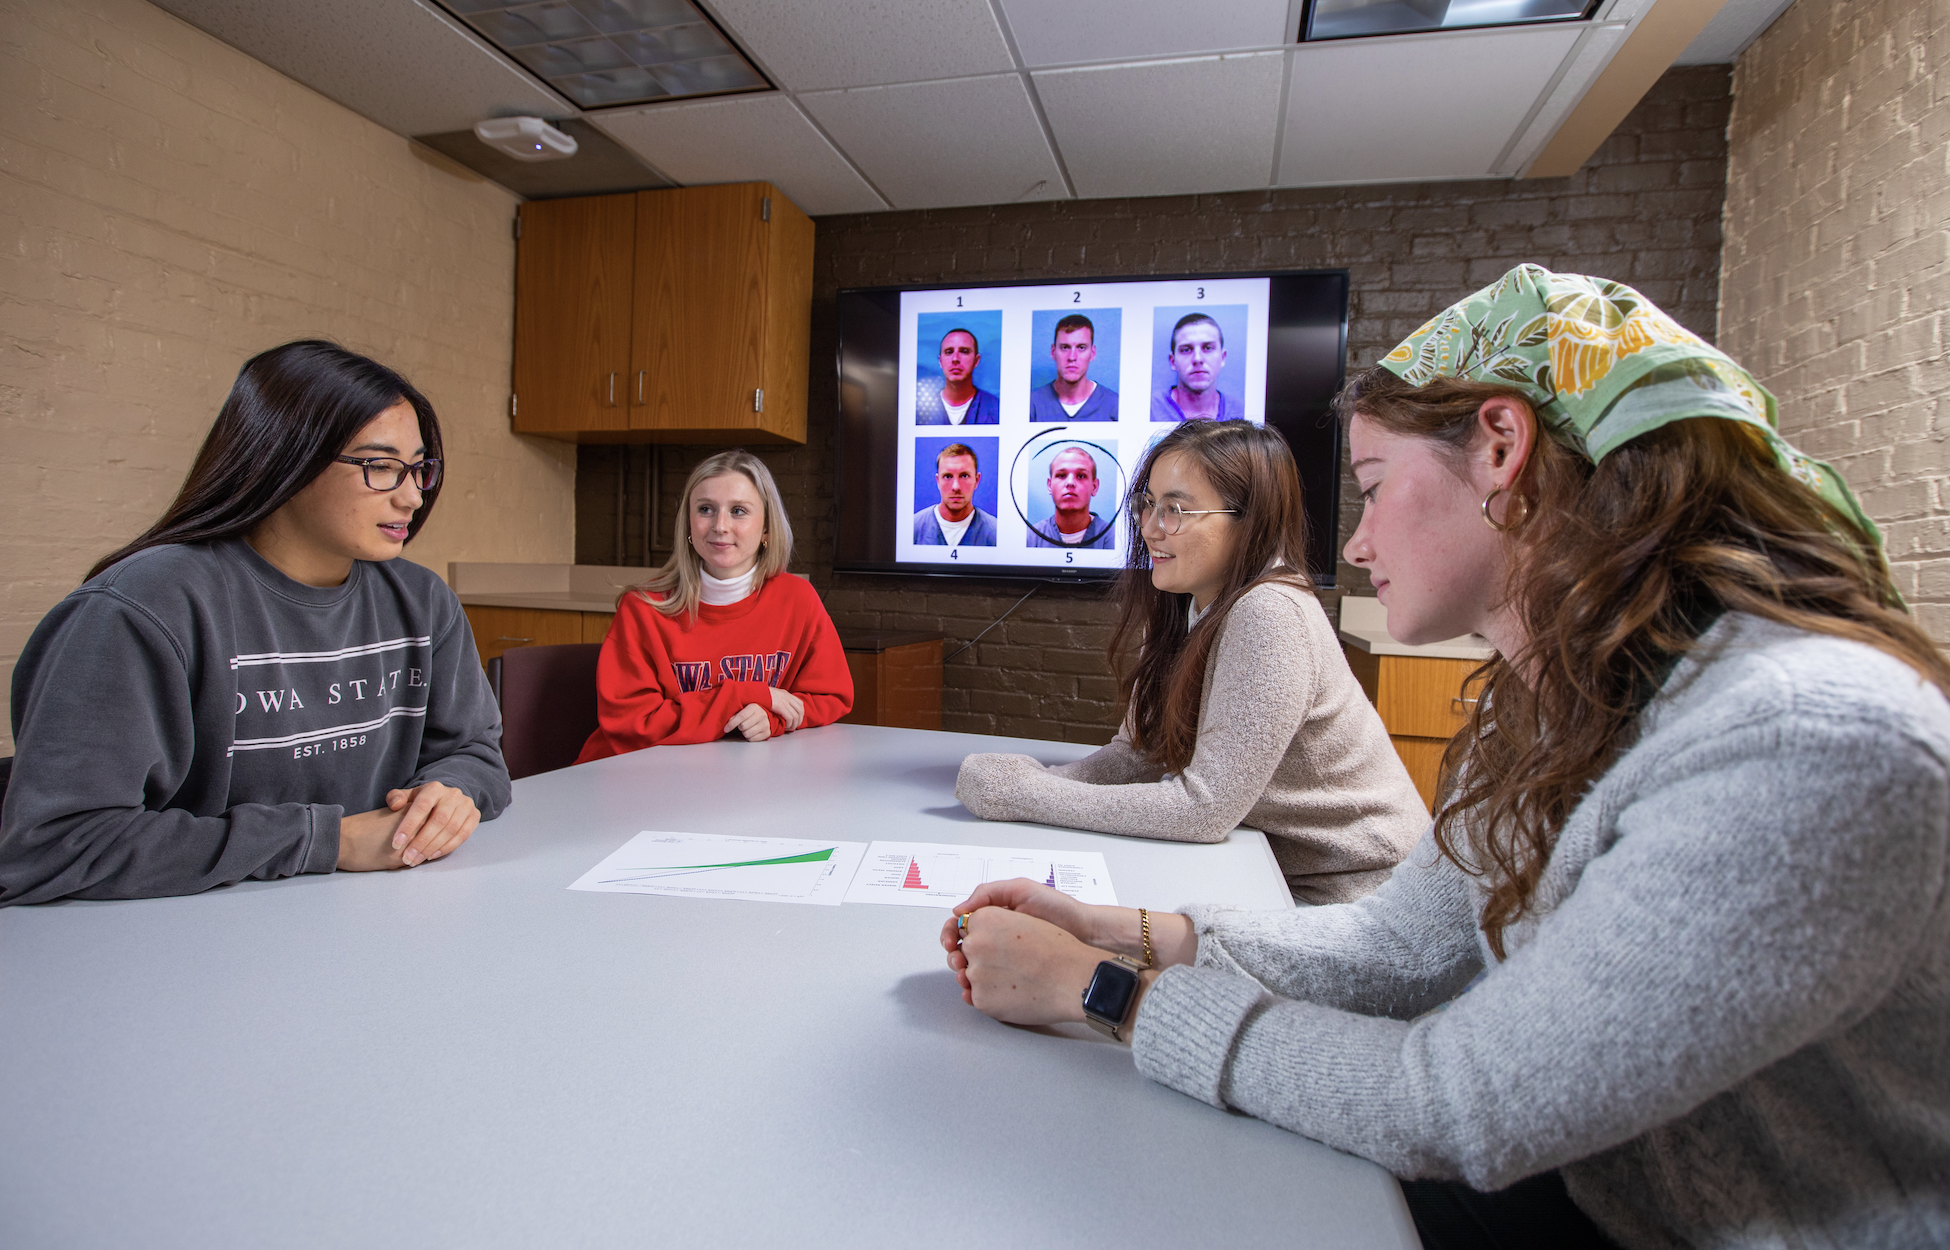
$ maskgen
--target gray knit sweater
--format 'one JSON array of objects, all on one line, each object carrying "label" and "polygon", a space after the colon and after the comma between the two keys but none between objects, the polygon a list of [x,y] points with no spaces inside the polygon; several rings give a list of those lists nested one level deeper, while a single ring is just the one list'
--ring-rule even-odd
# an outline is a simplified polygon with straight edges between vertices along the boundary
[{"label": "gray knit sweater", "polygon": [[1487,1190],[1560,1166],[1573,1199],[1624,1247],[1917,1247],[1950,1244],[1950,705],[1904,664],[1867,648],[1732,614],[1718,622],[1646,711],[1639,740],[1593,787],[1562,831],[1529,919],[1507,931],[1508,961],[1492,962],[1476,928],[1482,888],[1423,842],[1375,895],[1346,906],[1260,914],[1209,906],[1189,909],[1199,934],[1198,966],[1167,970],[1144,1001],[1135,1028],[1136,1065],[1151,1078],[1377,1161],[1403,1177],[1459,1178]]},{"label": "gray knit sweater", "polygon": [[1243,823],[1266,833],[1295,897],[1305,902],[1347,902],[1377,887],[1428,826],[1429,817],[1377,714],[1352,675],[1325,614],[1314,596],[1288,584],[1268,583],[1251,590],[1234,605],[1208,659],[1195,755],[1181,775],[1169,776],[1131,744],[1128,720],[1110,744],[1082,760],[1047,768],[1024,754],[976,754],[963,761],[955,795],[974,814],[990,820],[1034,821],[1103,832],[1177,841],[1218,842]]}]

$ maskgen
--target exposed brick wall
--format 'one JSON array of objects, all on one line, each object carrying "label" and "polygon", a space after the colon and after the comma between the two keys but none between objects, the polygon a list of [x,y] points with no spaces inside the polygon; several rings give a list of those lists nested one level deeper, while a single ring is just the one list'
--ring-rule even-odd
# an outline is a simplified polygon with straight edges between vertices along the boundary
[{"label": "exposed brick wall", "polygon": [[[408,554],[443,573],[448,560],[567,560],[574,488],[572,448],[509,433],[507,407],[513,295],[513,195],[325,98],[142,0],[0,0],[0,399],[0,694],[30,630],[99,557],[148,527],[172,497],[244,358],[295,337],[332,337],[401,369],[441,411],[452,472],[435,517]],[[6,719],[0,717],[0,756],[13,750]]]},{"label": "exposed brick wall", "polygon": [[1778,397],[1782,431],[1804,451],[1834,463],[1882,529],[1899,587],[1923,625],[1939,643],[1950,643],[1950,421],[1939,405],[1950,383],[1944,340],[1950,291],[1950,5],[1941,0],[1800,0],[1742,55],[1735,72],[1721,321],[1722,342]]},{"label": "exposed brick wall", "polygon": [[[1434,183],[1037,204],[831,217],[818,219],[813,360],[832,361],[834,294],[843,287],[1346,266],[1352,272],[1349,369],[1366,367],[1448,303],[1524,260],[1629,281],[1709,339],[1715,330],[1729,101],[1726,69],[1702,67],[1669,71],[1584,168],[1566,179]],[[1114,618],[1104,590],[1046,587],[947,667],[944,719],[947,729],[1088,742],[1107,741],[1121,715],[1104,649]],[[953,651],[1017,601],[1025,585],[833,574],[832,436],[838,389],[830,368],[814,367],[807,447],[762,454],[777,476],[799,533],[797,568],[813,578],[840,626],[941,630]],[[585,447],[578,477],[578,560],[601,563],[644,561],[639,523],[647,452]],[[663,450],[666,517],[689,469],[707,449]],[[629,473],[624,546],[613,548],[616,471]],[[1355,491],[1344,481],[1341,539],[1353,532]],[[1365,576],[1342,564],[1341,587],[1365,590]]]}]

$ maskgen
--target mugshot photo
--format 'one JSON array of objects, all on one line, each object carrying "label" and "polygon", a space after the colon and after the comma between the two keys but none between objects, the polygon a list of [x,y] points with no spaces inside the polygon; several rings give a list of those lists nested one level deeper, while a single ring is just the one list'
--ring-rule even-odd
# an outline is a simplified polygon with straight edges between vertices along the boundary
[{"label": "mugshot photo", "polygon": [[1114,422],[1119,418],[1118,395],[1112,385],[1120,377],[1122,310],[1115,308],[1061,308],[1035,311],[1032,315],[1029,419],[1033,422]]},{"label": "mugshot photo", "polygon": [[1150,418],[1154,422],[1251,418],[1243,404],[1244,381],[1247,371],[1247,305],[1164,306],[1154,309]]},{"label": "mugshot photo", "polygon": [[1001,310],[954,310],[919,314],[917,321],[915,395],[915,423],[922,425],[994,425],[1000,422],[999,385],[1003,347]]},{"label": "mugshot photo", "polygon": [[914,544],[949,547],[996,545],[996,461],[999,454],[999,437],[920,437],[915,440],[913,539]]},{"label": "mugshot photo", "polygon": [[1115,548],[1117,519],[1123,495],[1122,472],[1117,459],[1115,439],[1063,437],[1063,432],[1051,431],[1059,436],[1030,446],[1028,468],[1017,499],[1029,528],[1025,545],[1032,548],[1077,548],[1109,550]]}]

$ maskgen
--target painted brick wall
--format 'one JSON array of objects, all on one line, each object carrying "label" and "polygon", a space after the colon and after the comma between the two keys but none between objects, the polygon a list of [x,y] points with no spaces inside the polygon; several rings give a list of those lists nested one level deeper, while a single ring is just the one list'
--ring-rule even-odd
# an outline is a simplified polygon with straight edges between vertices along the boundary
[{"label": "painted brick wall", "polygon": [[[574,450],[509,434],[506,415],[512,323],[514,197],[140,0],[0,0],[0,691],[31,629],[100,556],[142,531],[167,506],[244,358],[294,337],[331,337],[397,367],[429,396],[442,416],[452,472],[438,512],[409,555],[442,572],[450,559],[563,561],[572,557]],[[0,754],[11,753],[11,737],[0,724]]]},{"label": "painted brick wall", "polygon": [[[1524,260],[1629,281],[1710,339],[1717,312],[1729,75],[1725,68],[1701,67],[1667,73],[1582,171],[1567,179],[1433,183],[1023,205],[819,218],[812,359],[833,360],[833,297],[843,287],[1343,266],[1352,270],[1350,369],[1368,366],[1442,307]],[[944,722],[952,730],[1089,742],[1107,741],[1121,716],[1105,648],[1114,616],[1099,590],[1046,587],[947,667]],[[833,574],[832,440],[838,391],[830,368],[814,368],[807,447],[762,454],[778,478],[800,538],[795,568],[813,577],[838,625],[942,631],[952,651],[1012,606],[1026,586]],[[578,558],[587,563],[647,563],[642,524],[653,459],[661,459],[662,547],[668,547],[676,494],[703,450],[583,448],[578,475]],[[1355,491],[1344,480],[1341,540],[1353,531]],[[1341,586],[1364,590],[1365,577],[1343,564]],[[623,542],[616,542],[619,499]]]},{"label": "painted brick wall", "polygon": [[1735,72],[1736,99],[1731,121],[1720,341],[1778,397],[1782,431],[1804,451],[1835,463],[1883,530],[1897,583],[1922,624],[1940,644],[1950,642],[1950,416],[1939,408],[1950,381],[1944,342],[1950,283],[1950,5],[1943,0],[1800,0],[1742,55]]}]

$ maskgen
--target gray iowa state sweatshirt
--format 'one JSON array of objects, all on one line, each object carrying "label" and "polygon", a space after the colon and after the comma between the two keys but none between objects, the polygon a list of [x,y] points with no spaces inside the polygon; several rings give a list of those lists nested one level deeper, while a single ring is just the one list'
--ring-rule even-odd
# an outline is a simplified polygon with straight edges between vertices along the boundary
[{"label": "gray iowa state sweatshirt", "polygon": [[489,820],[510,802],[510,782],[499,751],[500,719],[457,598],[434,573],[403,559],[358,563],[340,587],[318,588],[295,582],[236,539],[152,548],[125,559],[70,594],[40,622],[16,666],[11,693],[17,756],[0,820],[0,905],[73,897],[104,899],[185,894],[240,880],[335,870],[340,816],[382,807],[387,791],[437,780],[467,793]]}]

